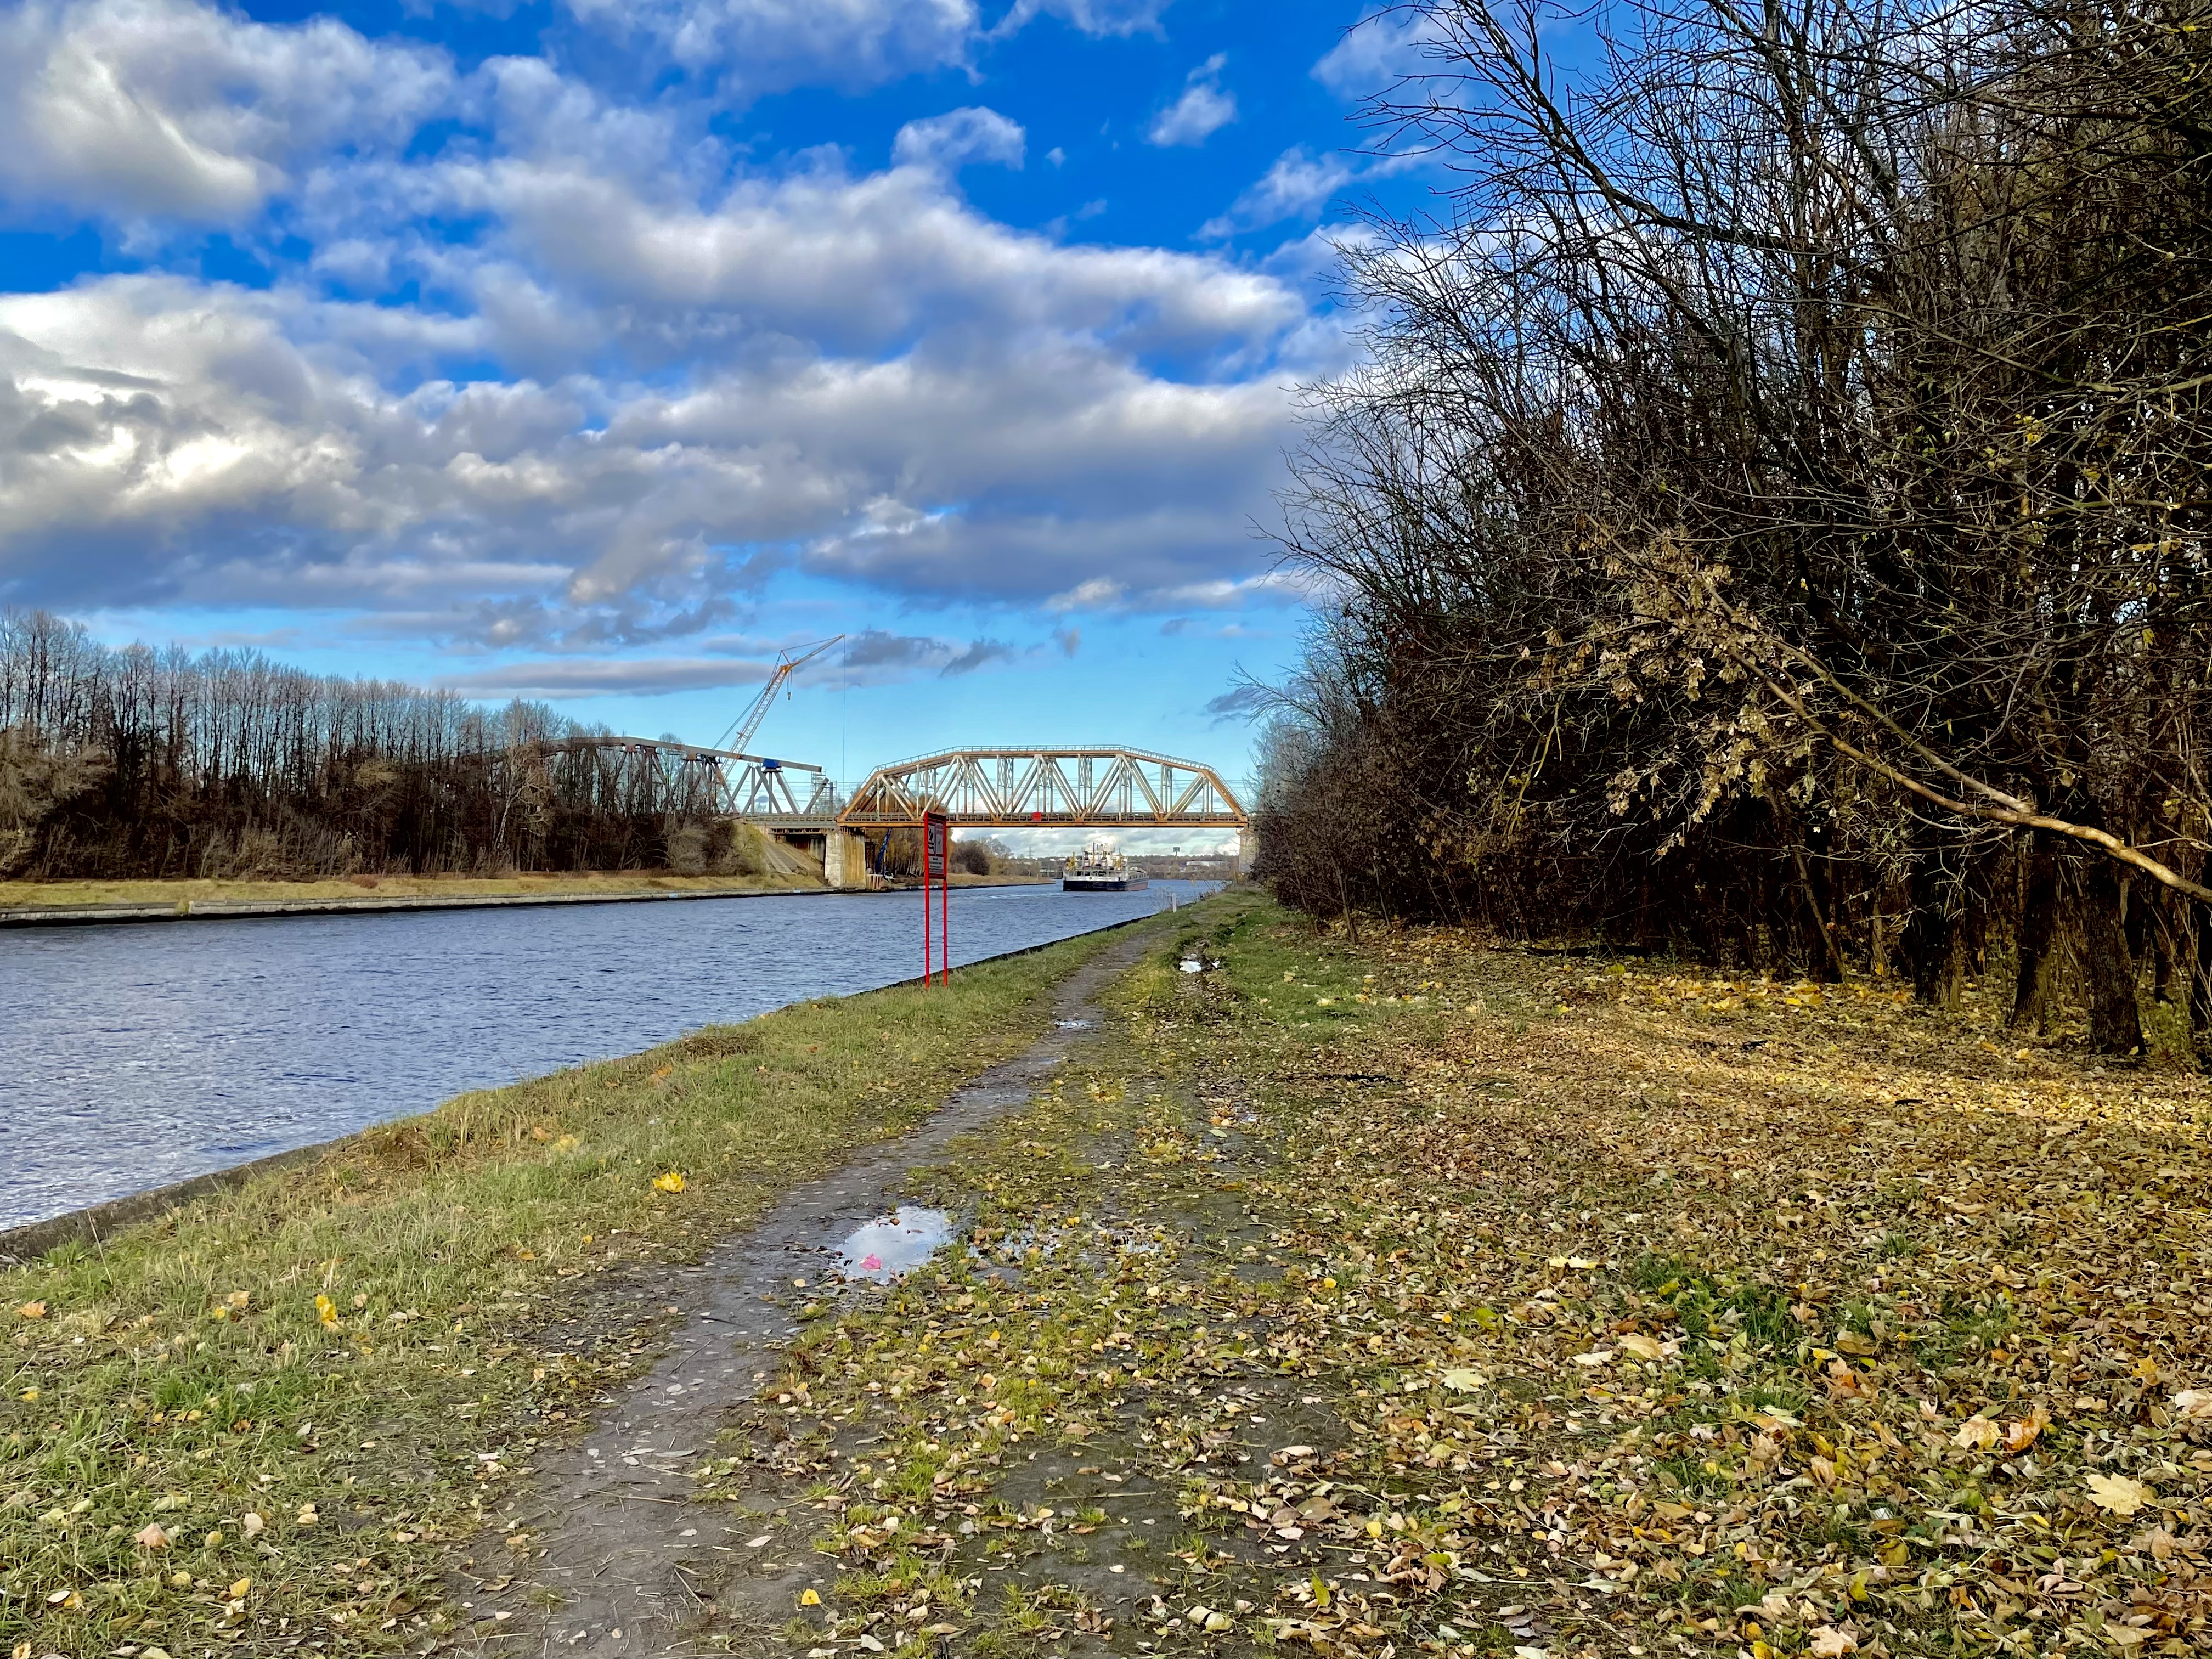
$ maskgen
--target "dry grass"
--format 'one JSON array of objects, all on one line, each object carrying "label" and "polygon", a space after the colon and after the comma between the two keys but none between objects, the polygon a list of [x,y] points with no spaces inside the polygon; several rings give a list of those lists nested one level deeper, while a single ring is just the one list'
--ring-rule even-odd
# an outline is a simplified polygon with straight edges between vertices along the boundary
[{"label": "dry grass", "polygon": [[808,1003],[734,1027],[714,1028],[637,1056],[459,1098],[434,1113],[361,1136],[319,1160],[86,1249],[72,1245],[0,1279],[0,1653],[107,1655],[122,1644],[229,1652],[422,1650],[459,1626],[446,1585],[463,1549],[500,1552],[504,1514],[541,1438],[565,1433],[649,1356],[675,1265],[750,1221],[788,1186],[915,1122],[957,1085],[1030,1042],[1048,1018],[1051,986],[1101,945],[1097,936],[960,972],[949,985]]}]

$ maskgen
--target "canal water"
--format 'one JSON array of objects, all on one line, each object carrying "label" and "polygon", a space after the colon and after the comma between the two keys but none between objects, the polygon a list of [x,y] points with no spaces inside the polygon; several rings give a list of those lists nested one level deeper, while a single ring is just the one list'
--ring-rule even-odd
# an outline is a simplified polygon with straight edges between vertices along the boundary
[{"label": "canal water", "polygon": [[[639,1050],[704,1024],[738,1021],[798,1000],[872,989],[920,973],[921,920],[919,894],[779,896],[0,931],[0,1230],[418,1113],[455,1094]],[[1047,885],[956,890],[951,900],[956,965],[1055,940],[1188,902],[1218,884],[1163,881],[1137,894],[1066,894]]]}]

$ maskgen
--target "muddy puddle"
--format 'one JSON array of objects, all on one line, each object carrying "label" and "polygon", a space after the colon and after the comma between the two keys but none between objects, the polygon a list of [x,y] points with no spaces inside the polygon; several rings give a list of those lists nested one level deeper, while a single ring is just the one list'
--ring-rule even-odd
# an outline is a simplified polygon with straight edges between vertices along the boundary
[{"label": "muddy puddle", "polygon": [[902,1206],[888,1216],[870,1222],[849,1233],[841,1244],[838,1273],[846,1279],[888,1283],[923,1265],[953,1239],[956,1231],[952,1217],[944,1210]]}]

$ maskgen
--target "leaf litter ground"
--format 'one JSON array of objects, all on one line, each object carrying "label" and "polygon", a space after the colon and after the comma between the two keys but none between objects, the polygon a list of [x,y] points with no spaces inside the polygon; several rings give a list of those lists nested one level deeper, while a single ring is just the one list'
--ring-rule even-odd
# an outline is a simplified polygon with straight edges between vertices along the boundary
[{"label": "leaf litter ground", "polygon": [[775,1515],[756,1551],[705,1594],[695,1650],[991,1654],[1301,1651],[1393,1656],[1738,1655],[2195,1651],[2206,1644],[2204,1506],[2212,1493],[2203,1083],[2000,1043],[1988,1018],[1918,1011],[1882,982],[1814,988],[1486,949],[1449,930],[1325,939],[1251,895],[1194,912],[1177,946],[1125,982],[1117,1026],[1092,1041],[1029,1108],[915,1182],[912,1195],[962,1218],[964,1243],[889,1288],[817,1298],[760,1399],[692,1470],[696,1503]]}]

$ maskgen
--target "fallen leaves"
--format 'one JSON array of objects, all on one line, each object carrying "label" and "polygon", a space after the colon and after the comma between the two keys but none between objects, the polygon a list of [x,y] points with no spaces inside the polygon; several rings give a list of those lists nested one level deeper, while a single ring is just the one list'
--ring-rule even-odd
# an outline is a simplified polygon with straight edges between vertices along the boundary
[{"label": "fallen leaves", "polygon": [[655,1190],[668,1194],[679,1194],[686,1190],[686,1179],[683,1172],[670,1170],[654,1177],[651,1184]]},{"label": "fallen leaves", "polygon": [[169,1547],[171,1538],[167,1532],[158,1523],[150,1523],[135,1535],[135,1541],[143,1548],[152,1552]]},{"label": "fallen leaves", "polygon": [[2124,1518],[2132,1516],[2156,1497],[2150,1487],[2130,1477],[2091,1474],[2085,1478],[2090,1500],[2096,1506]]}]

